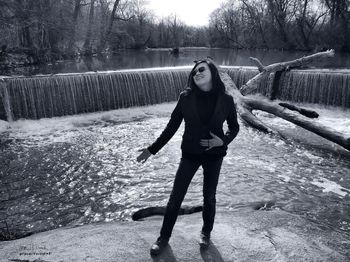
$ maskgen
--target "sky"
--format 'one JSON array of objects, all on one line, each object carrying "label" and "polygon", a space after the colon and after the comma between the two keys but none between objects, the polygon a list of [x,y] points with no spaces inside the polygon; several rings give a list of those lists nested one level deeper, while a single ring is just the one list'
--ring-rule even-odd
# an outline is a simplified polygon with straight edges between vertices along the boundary
[{"label": "sky", "polygon": [[171,14],[176,14],[179,19],[188,25],[195,26],[207,26],[209,23],[209,14],[221,5],[225,0],[148,0],[148,9],[153,10],[154,14],[159,18],[167,16]]}]

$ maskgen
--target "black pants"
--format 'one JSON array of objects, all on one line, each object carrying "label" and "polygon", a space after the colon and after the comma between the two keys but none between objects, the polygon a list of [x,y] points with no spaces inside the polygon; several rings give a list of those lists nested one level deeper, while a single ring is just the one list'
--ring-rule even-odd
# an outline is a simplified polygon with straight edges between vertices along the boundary
[{"label": "black pants", "polygon": [[166,209],[160,234],[161,237],[166,238],[170,238],[174,225],[176,221],[181,204],[185,196],[190,183],[195,173],[201,165],[202,166],[204,178],[203,185],[203,195],[204,199],[202,216],[203,218],[203,222],[202,233],[209,235],[213,228],[216,205],[216,190],[223,158],[221,158],[214,160],[191,160],[186,158],[182,158],[177,171],[173,187]]}]

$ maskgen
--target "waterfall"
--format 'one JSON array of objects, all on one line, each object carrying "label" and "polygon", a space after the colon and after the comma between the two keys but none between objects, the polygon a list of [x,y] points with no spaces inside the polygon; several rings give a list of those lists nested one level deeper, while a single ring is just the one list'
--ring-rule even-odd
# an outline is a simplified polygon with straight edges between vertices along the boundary
[{"label": "waterfall", "polygon": [[[114,109],[155,104],[177,100],[180,92],[184,90],[191,67],[183,67],[181,68],[129,70],[92,73],[51,75],[27,77],[6,78],[6,85],[2,85],[2,104],[7,105],[8,110],[6,110],[7,120],[12,119],[35,119],[91,112],[111,110]],[[244,70],[234,70],[230,69],[229,74],[236,80],[239,85],[254,75],[254,70],[248,70],[246,75]]]},{"label": "waterfall", "polygon": [[[179,94],[186,85],[190,67],[174,67],[172,68],[128,70],[116,71],[82,73],[78,74],[63,74],[27,77],[9,77],[0,82],[0,118],[6,115],[6,120],[29,119],[35,119],[100,111],[122,108],[155,104],[177,100]],[[284,100],[339,106],[350,108],[350,70],[293,70],[282,73],[281,77],[276,78],[278,88],[276,98]],[[248,67],[222,67],[239,87],[259,72],[256,68]],[[268,96],[276,82],[274,72],[260,83],[257,91]]]},{"label": "waterfall", "polygon": [[8,79],[6,87],[3,87],[2,93],[8,92],[7,99],[2,95],[2,100],[11,106],[11,113],[15,120],[21,118],[30,119],[34,119],[83,113],[109,110],[134,106],[140,106],[172,101],[177,100],[179,94],[184,88],[188,74],[188,70],[158,71],[121,72],[73,74],[46,76],[38,76],[26,78],[21,77]]},{"label": "waterfall", "polygon": [[350,108],[350,70],[315,70],[295,70],[282,74],[277,93],[277,99],[308,103],[316,103],[325,105],[338,106],[345,108]]},{"label": "waterfall", "polygon": [[[258,69],[255,67],[223,67],[234,82],[238,88],[239,88],[249,80],[259,73]],[[270,74],[270,75],[266,77],[259,82],[258,88],[255,92],[259,93],[263,95],[268,95],[270,92],[272,84],[273,84],[274,74]]]},{"label": "waterfall", "polygon": [[8,120],[9,121],[13,121],[13,117],[10,102],[9,95],[7,90],[6,87],[5,81],[0,81],[0,119]]}]

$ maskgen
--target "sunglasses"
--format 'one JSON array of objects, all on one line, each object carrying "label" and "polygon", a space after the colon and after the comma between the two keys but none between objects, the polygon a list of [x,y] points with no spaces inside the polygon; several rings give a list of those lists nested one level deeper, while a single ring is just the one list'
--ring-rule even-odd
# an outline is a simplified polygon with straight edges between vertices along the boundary
[{"label": "sunglasses", "polygon": [[191,75],[194,77],[197,73],[198,72],[202,73],[203,72],[207,69],[203,66],[201,67],[200,67],[197,69],[192,71]]}]

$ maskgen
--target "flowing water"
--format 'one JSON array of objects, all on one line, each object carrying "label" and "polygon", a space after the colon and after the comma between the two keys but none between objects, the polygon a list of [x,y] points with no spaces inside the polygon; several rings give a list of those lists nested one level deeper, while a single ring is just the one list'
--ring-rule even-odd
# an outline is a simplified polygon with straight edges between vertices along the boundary
[{"label": "flowing water", "polygon": [[[183,125],[168,144],[156,156],[152,156],[145,164],[136,163],[138,150],[151,144],[165,127],[175,102],[157,105],[38,120],[20,120],[10,123],[0,120],[0,132],[2,139],[0,160],[1,186],[1,228],[3,236],[10,232],[18,237],[35,232],[70,225],[77,225],[105,221],[130,220],[133,211],[150,206],[164,206],[170,193],[175,173],[181,156],[180,145]],[[266,209],[281,209],[307,218],[326,230],[336,230],[350,235],[350,152],[332,143],[278,118],[265,113],[257,112],[258,116],[271,126],[279,130],[288,139],[284,140],[252,130],[241,125],[241,131],[237,137],[230,145],[224,161],[217,193],[217,210],[230,210],[234,213],[247,208],[252,209],[270,202],[273,206]],[[314,105],[304,105],[317,110],[320,114],[319,122],[350,135],[350,111]],[[184,201],[185,205],[200,205],[202,201],[202,169],[195,176]]]},{"label": "flowing water", "polygon": [[[189,67],[166,68],[45,76],[7,78],[0,83],[0,118],[17,121],[0,121],[0,202],[0,239],[7,239],[67,225],[76,225],[104,221],[129,220],[133,211],[146,207],[166,204],[181,155],[180,148],[182,127],[165,147],[145,164],[136,163],[137,150],[147,146],[154,141],[166,125],[179,93],[186,83]],[[264,121],[281,132],[285,140],[256,132],[241,125],[240,133],[230,146],[222,168],[217,197],[218,209],[237,211],[247,208],[253,209],[269,204],[264,210],[276,208],[302,216],[313,221],[322,228],[340,231],[350,236],[350,153],[343,148],[285,121],[265,113],[256,112]],[[302,106],[312,107],[320,113],[318,121],[350,136],[350,105],[349,70],[317,70],[303,71],[294,70],[281,75],[277,97],[285,100],[303,102]],[[199,170],[190,187],[184,205],[200,205],[202,201],[202,171]],[[236,67],[225,68],[238,86],[257,73],[257,69]],[[272,74],[259,85],[259,92],[269,94],[276,77]],[[319,103],[324,105],[308,104],[304,103]]]},{"label": "flowing water", "polygon": [[[102,111],[135,106],[141,106],[177,100],[178,95],[185,87],[190,67],[171,67],[154,69],[109,71],[94,73],[49,75],[30,77],[18,77],[4,78],[4,82],[0,82],[0,119],[16,120],[21,118],[30,119],[68,115],[90,112]],[[312,70],[295,70],[284,73],[278,78],[273,74],[261,81],[258,91],[267,96],[274,85],[279,87],[275,92],[277,98],[298,102],[315,103],[350,108],[350,70],[327,70],[316,69]],[[238,87],[258,73],[257,68],[247,67],[223,67],[229,74]]]}]

